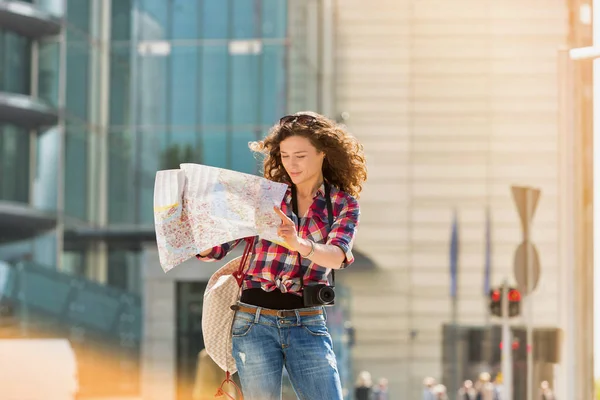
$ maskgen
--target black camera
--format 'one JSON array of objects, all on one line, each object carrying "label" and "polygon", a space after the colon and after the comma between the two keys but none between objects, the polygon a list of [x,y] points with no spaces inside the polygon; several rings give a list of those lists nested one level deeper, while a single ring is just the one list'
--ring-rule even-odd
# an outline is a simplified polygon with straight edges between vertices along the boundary
[{"label": "black camera", "polygon": [[334,305],[335,296],[335,292],[332,286],[322,284],[314,285],[305,286],[303,290],[303,296],[304,306],[306,307],[325,306]]}]

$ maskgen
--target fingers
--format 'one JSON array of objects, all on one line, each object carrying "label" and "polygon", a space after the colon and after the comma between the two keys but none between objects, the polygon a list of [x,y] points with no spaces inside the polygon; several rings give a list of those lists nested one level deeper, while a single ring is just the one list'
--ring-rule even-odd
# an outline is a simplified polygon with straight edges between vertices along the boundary
[{"label": "fingers", "polygon": [[295,226],[293,221],[284,213],[281,210],[281,209],[275,206],[274,209],[275,211],[281,219],[282,223],[282,225],[289,226]]},{"label": "fingers", "polygon": [[294,237],[297,233],[296,234],[295,226],[283,225],[283,224],[279,226],[278,231],[278,236],[279,236],[283,238],[290,238]]}]

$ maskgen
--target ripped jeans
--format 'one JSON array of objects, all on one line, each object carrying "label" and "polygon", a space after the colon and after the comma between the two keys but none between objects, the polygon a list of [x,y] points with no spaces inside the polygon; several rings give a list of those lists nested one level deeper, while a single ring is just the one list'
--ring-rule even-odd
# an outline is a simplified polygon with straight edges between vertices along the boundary
[{"label": "ripped jeans", "polygon": [[317,310],[323,311],[319,315],[283,317],[261,314],[262,308],[241,303],[242,306],[252,308],[254,313],[237,311],[234,320],[232,332],[233,338],[233,353],[241,382],[245,400],[281,400],[283,367],[285,366],[294,390],[300,400],[343,400],[341,384],[331,338],[327,330],[325,313],[322,307],[308,308],[296,311]]}]

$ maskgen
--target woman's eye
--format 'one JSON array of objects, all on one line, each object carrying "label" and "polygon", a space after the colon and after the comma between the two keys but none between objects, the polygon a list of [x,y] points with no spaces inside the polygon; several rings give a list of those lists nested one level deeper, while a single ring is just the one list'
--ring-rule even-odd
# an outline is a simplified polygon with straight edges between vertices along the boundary
[{"label": "woman's eye", "polygon": [[298,159],[302,159],[306,157],[304,156],[297,156]]},{"label": "woman's eye", "polygon": [[284,159],[286,159],[290,157],[288,156],[283,156],[282,154],[281,158]]}]

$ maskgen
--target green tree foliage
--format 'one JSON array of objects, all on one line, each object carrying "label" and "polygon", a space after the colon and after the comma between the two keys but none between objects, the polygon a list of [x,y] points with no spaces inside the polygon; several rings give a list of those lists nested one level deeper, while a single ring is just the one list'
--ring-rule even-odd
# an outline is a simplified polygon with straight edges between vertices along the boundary
[{"label": "green tree foliage", "polygon": [[185,144],[181,145],[177,144],[172,144],[163,151],[161,159],[161,170],[172,169],[179,169],[180,164],[185,163],[202,163],[202,154],[201,149],[195,148],[190,144]]}]

